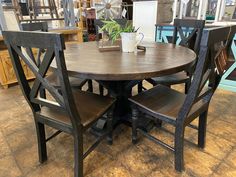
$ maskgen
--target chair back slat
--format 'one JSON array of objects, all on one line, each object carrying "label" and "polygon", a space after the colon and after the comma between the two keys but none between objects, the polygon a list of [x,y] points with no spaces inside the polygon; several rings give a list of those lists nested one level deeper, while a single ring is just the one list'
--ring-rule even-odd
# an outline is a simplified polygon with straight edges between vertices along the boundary
[{"label": "chair back slat", "polygon": [[211,74],[211,69],[207,69],[207,70],[203,75],[200,85],[198,91],[198,93],[202,92],[202,90],[209,79]]},{"label": "chair back slat", "polygon": [[65,49],[65,45],[62,41],[58,41],[62,39],[61,38],[59,39],[54,36],[58,34],[48,32],[48,34],[52,34],[48,36],[46,35],[41,35],[45,33],[43,32],[34,32],[26,33],[22,31],[21,30],[19,34],[15,33],[5,33],[5,38],[10,39],[10,43],[11,41],[13,45],[20,46],[27,48],[46,48],[44,49],[53,48],[58,48],[58,50],[63,50]]},{"label": "chair back slat", "polygon": [[[187,47],[193,50],[197,53],[199,52],[200,42],[202,34],[203,29],[205,25],[205,21],[204,20],[200,20],[182,19],[175,19],[174,22],[174,27],[173,38],[172,43],[175,45],[178,39],[178,35],[179,33],[180,41],[180,45]],[[188,35],[188,32],[187,32],[190,28],[192,30]],[[184,27],[185,29],[185,30],[183,29]]]},{"label": "chair back slat", "polygon": [[[50,108],[67,112],[70,117],[73,126],[78,126],[80,122],[80,118],[76,107],[71,88],[69,81],[64,55],[64,50],[65,46],[63,36],[60,34],[53,33],[33,32],[23,32],[7,31],[3,31],[3,36],[8,48],[17,78],[22,90],[25,97],[31,107],[33,112],[39,111],[42,106],[50,107]],[[60,91],[53,85],[48,81],[46,75],[52,62],[55,62],[57,69],[57,76],[60,81],[61,87]],[[33,48],[37,48],[45,50],[44,55],[42,55],[41,62],[40,66],[36,64],[32,56],[28,54],[27,50],[31,49]],[[26,78],[25,74],[21,64],[20,64],[22,60],[32,72],[35,76],[35,80],[31,87]],[[47,98],[40,95],[40,91],[43,87],[46,91],[51,94]],[[42,43],[38,42],[42,40]]]},{"label": "chair back slat", "polygon": [[[48,26],[47,22],[35,22],[33,23],[25,23],[21,24],[21,27],[23,31],[37,31],[48,32]],[[37,54],[36,58],[38,59],[35,60],[38,66],[39,64],[40,66],[41,61],[40,60],[41,55],[44,53],[44,50],[40,49],[39,48]],[[31,49],[28,49],[28,54],[32,55],[32,58],[34,58],[34,57],[33,53]]]},{"label": "chair back slat", "polygon": [[[214,93],[220,82],[222,76],[225,71],[226,66],[227,56],[225,48],[226,41],[232,41],[233,37],[236,32],[236,25],[229,27],[224,27],[212,28],[204,31],[201,42],[197,65],[193,75],[193,79],[190,88],[180,112],[179,113],[178,117],[182,117],[182,119],[187,119],[189,113],[194,105],[199,101],[203,101],[207,104],[209,104],[212,97]],[[203,89],[208,82],[208,89]],[[217,37],[217,41],[216,39],[215,35]],[[219,45],[224,47],[219,47]]]},{"label": "chair back slat", "polygon": [[21,26],[22,30],[25,31],[40,31],[47,32],[48,30],[48,26],[47,22],[36,22],[32,23],[22,23]]}]

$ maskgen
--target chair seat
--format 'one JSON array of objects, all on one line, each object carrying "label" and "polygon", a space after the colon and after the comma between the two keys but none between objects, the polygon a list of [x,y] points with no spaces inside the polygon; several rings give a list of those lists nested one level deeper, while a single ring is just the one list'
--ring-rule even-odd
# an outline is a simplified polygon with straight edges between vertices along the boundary
[{"label": "chair seat", "polygon": [[[80,78],[75,77],[77,78],[73,77],[69,77],[69,80],[72,87],[78,87],[80,90],[84,84],[89,80]],[[51,73],[51,74],[47,76],[47,80],[55,87],[60,87],[60,82],[58,77],[57,77],[55,73]]]},{"label": "chair seat", "polygon": [[[167,119],[162,117],[168,117],[168,122],[171,123],[175,124],[175,122],[178,116],[178,114],[185,100],[186,96],[186,95],[182,93],[172,89],[166,86],[161,85],[157,85],[157,86],[152,88],[152,89],[145,91],[129,99],[132,102],[147,112],[149,112],[153,115],[165,121]],[[207,104],[205,101],[201,100],[199,102],[195,103],[190,112],[188,116],[189,117],[195,116],[195,113],[200,110],[205,108],[206,104]]]},{"label": "chair seat", "polygon": [[150,81],[151,79],[151,84],[153,81],[153,85],[161,84],[165,85],[169,85],[170,83],[170,85],[183,83],[185,83],[187,80],[188,82],[189,76],[187,76],[186,72],[182,71],[184,72],[180,72],[173,74],[160,77],[151,78]]},{"label": "chair seat", "polygon": [[[106,97],[95,94],[92,93],[79,90],[73,90],[74,99],[76,104],[79,115],[81,120],[81,123],[86,131],[87,127],[88,128],[104,114],[111,106],[114,102],[115,100],[114,98]],[[62,124],[70,129],[72,126],[69,116],[66,112],[64,112],[61,110],[57,110],[47,107],[42,107],[40,111],[35,114],[43,118],[50,122],[55,122],[59,125]]]}]

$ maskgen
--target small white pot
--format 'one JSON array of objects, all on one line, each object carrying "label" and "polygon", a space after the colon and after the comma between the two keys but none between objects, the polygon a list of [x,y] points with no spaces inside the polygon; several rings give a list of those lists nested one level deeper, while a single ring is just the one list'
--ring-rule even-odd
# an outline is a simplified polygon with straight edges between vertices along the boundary
[{"label": "small white pot", "polygon": [[142,36],[141,37],[138,41],[137,38],[137,33],[135,32],[131,33],[121,33],[122,47],[122,51],[125,52],[130,52],[130,53],[135,51],[137,47],[138,44],[143,40],[144,36],[142,33],[140,33],[138,34]]}]

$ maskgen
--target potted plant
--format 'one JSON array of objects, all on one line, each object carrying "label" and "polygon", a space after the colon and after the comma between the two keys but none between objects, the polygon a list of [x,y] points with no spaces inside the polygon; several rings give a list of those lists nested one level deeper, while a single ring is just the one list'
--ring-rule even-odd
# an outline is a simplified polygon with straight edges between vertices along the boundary
[{"label": "potted plant", "polygon": [[103,31],[107,32],[111,41],[114,42],[118,39],[121,38],[122,46],[122,51],[125,52],[134,52],[137,47],[138,44],[142,41],[144,37],[142,33],[138,33],[141,35],[141,38],[138,42],[137,39],[137,30],[139,29],[135,30],[135,29],[130,22],[127,22],[125,26],[122,26],[114,20],[110,20],[108,21],[103,21],[104,25],[101,29]]}]

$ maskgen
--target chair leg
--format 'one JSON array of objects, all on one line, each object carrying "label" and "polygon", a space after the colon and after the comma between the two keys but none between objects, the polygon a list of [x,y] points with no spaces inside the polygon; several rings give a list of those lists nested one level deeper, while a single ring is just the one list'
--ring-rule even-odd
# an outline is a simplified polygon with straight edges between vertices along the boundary
[{"label": "chair leg", "polygon": [[40,88],[40,97],[42,98],[46,98],[46,93],[45,88],[44,90],[41,86]]},{"label": "chair leg", "polygon": [[154,119],[155,126],[158,127],[162,127],[162,125],[163,121],[159,119]]},{"label": "chair leg", "polygon": [[141,93],[142,92],[143,84],[141,80],[139,84],[138,82],[138,93]]},{"label": "chair leg", "polygon": [[206,131],[207,121],[207,117],[208,111],[203,112],[199,117],[199,121],[198,132],[198,147],[203,148],[205,147]]},{"label": "chair leg", "polygon": [[138,119],[138,115],[139,113],[137,108],[133,108],[132,111],[132,143],[135,144],[137,143],[137,129]]},{"label": "chair leg", "polygon": [[88,80],[88,90],[89,92],[93,92],[93,87],[92,80]]},{"label": "chair leg", "polygon": [[188,79],[188,81],[186,81],[185,86],[185,94],[187,94],[191,84],[191,79]]},{"label": "chair leg", "polygon": [[113,132],[113,110],[112,108],[109,112],[108,110],[107,119],[107,127],[108,131],[107,138],[107,143],[110,145],[112,145],[113,141],[113,134],[112,136]]},{"label": "chair leg", "polygon": [[175,132],[175,169],[180,172],[183,170],[184,170],[184,156],[183,152],[184,148],[184,128],[183,126],[179,127],[177,125]]},{"label": "chair leg", "polygon": [[99,92],[101,96],[104,96],[104,88],[100,83],[99,85]]},{"label": "chair leg", "polygon": [[39,122],[35,122],[36,126],[37,137],[38,143],[38,148],[39,162],[42,163],[46,161],[47,159],[47,152],[46,143],[45,128],[44,124],[43,124]]},{"label": "chair leg", "polygon": [[74,177],[83,177],[83,135],[79,135],[79,137],[74,136]]}]

